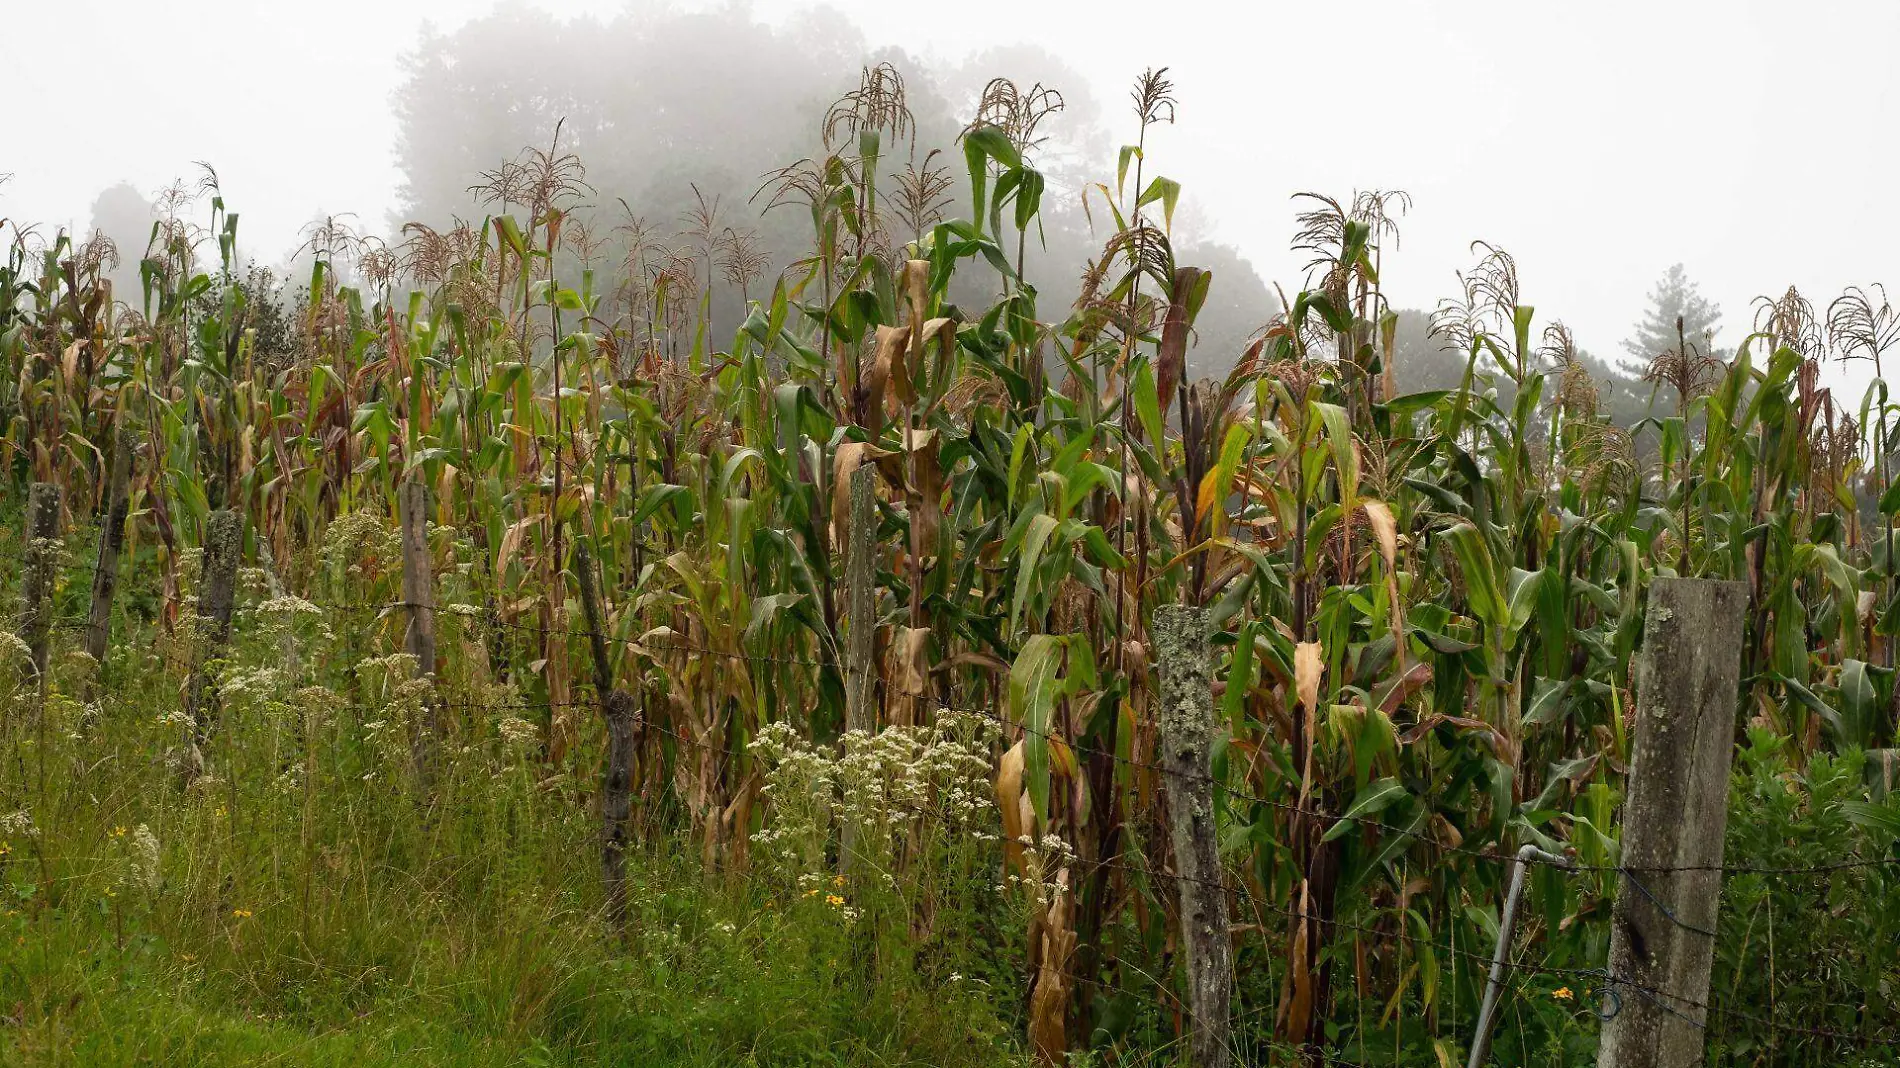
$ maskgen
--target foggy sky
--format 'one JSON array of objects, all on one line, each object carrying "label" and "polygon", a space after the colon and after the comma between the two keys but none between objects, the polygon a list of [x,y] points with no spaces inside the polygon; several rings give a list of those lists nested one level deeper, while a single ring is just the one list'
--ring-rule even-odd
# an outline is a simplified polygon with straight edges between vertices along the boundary
[{"label": "foggy sky", "polygon": [[[1769,4],[1766,0],[1541,2],[1151,3],[967,0],[954,6],[831,0],[873,47],[893,43],[922,58],[955,61],[991,45],[1035,41],[1079,70],[1102,105],[1111,145],[1133,137],[1126,87],[1145,66],[1170,66],[1180,104],[1178,124],[1150,133],[1149,170],[1182,180],[1196,229],[1239,247],[1267,279],[1296,290],[1304,257],[1287,251],[1296,190],[1348,196],[1354,188],[1404,188],[1415,198],[1398,251],[1386,255],[1386,289],[1398,306],[1428,307],[1457,289],[1453,272],[1474,260],[1466,245],[1480,237],[1512,251],[1540,322],[1561,318],[1589,350],[1612,357],[1658,277],[1678,260],[1724,312],[1722,342],[1733,346],[1748,330],[1751,297],[1797,285],[1821,306],[1847,283],[1900,282],[1900,217],[1895,201],[1900,79],[1890,54],[1900,38],[1900,4],[1885,0]],[[0,0],[0,61],[14,98],[0,155],[0,216],[83,229],[94,196],[121,179],[150,194],[204,159],[216,165],[252,255],[278,261],[296,245],[301,224],[320,213],[352,211],[377,229],[397,198],[393,94],[424,20],[446,30],[493,8],[492,0],[333,0],[321,5],[258,0],[71,0],[58,4]],[[564,16],[613,14],[620,0],[539,0],[531,5]],[[811,6],[808,0],[757,0],[749,9],[770,22]]]}]

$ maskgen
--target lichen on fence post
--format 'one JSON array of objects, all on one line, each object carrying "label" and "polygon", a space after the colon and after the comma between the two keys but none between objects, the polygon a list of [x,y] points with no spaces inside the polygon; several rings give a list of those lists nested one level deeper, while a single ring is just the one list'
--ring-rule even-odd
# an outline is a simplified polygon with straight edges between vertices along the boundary
[{"label": "lichen on fence post", "polygon": [[122,427],[117,434],[108,477],[106,507],[99,536],[86,637],[86,651],[96,664],[95,671],[102,671],[109,642],[110,625],[129,513],[129,483],[139,438],[136,432]]},{"label": "lichen on fence post", "polygon": [[[849,516],[846,562],[846,719],[847,739],[853,731],[869,735],[877,733],[879,717],[875,701],[876,676],[874,662],[876,619],[875,561],[876,510],[874,488],[875,468],[867,464],[852,471],[849,492]],[[839,873],[849,875],[853,867],[852,856],[856,848],[853,828],[848,823],[840,828],[839,851]]]},{"label": "lichen on fence post", "polygon": [[1722,870],[1747,591],[1744,583],[1701,579],[1658,578],[1652,584],[1638,671],[1637,709],[1628,799],[1623,814],[1621,868],[1611,927],[1609,990],[1618,1004],[1603,1026],[1598,1062],[1600,1068],[1681,1068],[1702,1063]]},{"label": "lichen on fence post", "polygon": [[28,493],[27,538],[22,561],[22,606],[18,636],[27,647],[39,687],[42,694],[49,660],[49,648],[59,553],[58,530],[60,495],[57,485],[50,483],[34,483]]},{"label": "lichen on fence post", "polygon": [[1163,774],[1180,907],[1181,940],[1185,949],[1189,1010],[1193,1017],[1190,1050],[1197,1068],[1225,1068],[1229,1063],[1229,1013],[1232,991],[1231,940],[1228,928],[1227,900],[1218,846],[1210,752],[1213,723],[1212,677],[1205,608],[1178,605],[1158,606],[1149,629],[1156,650],[1160,677],[1158,714]]},{"label": "lichen on fence post", "polygon": [[608,918],[614,929],[624,930],[629,913],[625,879],[633,765],[641,723],[639,703],[634,694],[615,685],[606,631],[606,623],[594,555],[585,537],[576,542],[575,561],[594,668],[594,679],[608,736],[602,777],[601,824],[601,863]]},{"label": "lichen on fence post", "polygon": [[235,510],[223,509],[211,513],[206,525],[202,577],[192,641],[192,670],[187,689],[185,711],[190,723],[184,775],[187,786],[203,772],[206,748],[217,727],[216,709],[215,664],[229,644],[237,568],[243,550],[243,516]]},{"label": "lichen on fence post", "polygon": [[436,674],[436,644],[433,620],[433,587],[432,562],[427,539],[427,527],[430,497],[428,486],[422,480],[411,478],[398,487],[398,505],[402,558],[402,594],[407,613],[408,625],[405,636],[405,651],[416,658],[416,676],[421,678]]}]

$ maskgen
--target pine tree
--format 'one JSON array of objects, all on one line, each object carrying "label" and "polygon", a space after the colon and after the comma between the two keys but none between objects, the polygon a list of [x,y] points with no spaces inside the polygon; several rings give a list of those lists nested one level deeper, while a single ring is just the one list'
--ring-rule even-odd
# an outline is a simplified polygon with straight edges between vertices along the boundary
[{"label": "pine tree", "polygon": [[116,248],[117,264],[109,260],[105,274],[112,282],[114,298],[135,309],[144,307],[139,265],[147,250],[153,224],[159,217],[151,201],[128,182],[121,181],[100,192],[92,203],[90,229],[77,237],[83,242],[95,233],[103,234]]},{"label": "pine tree", "polygon": [[1682,317],[1682,337],[1705,355],[1719,357],[1714,341],[1721,317],[1720,308],[1702,296],[1694,282],[1689,280],[1683,265],[1679,263],[1670,267],[1649,294],[1649,305],[1642,319],[1633,327],[1633,335],[1622,342],[1622,348],[1632,358],[1624,363],[1627,370],[1640,375],[1656,356],[1675,349],[1678,343],[1677,318]]}]

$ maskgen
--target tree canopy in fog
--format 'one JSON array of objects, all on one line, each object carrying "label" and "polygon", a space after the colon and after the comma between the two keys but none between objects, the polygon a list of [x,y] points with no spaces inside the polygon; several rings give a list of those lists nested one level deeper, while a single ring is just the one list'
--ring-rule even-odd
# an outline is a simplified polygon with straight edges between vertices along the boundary
[{"label": "tree canopy in fog", "polygon": [[[737,326],[746,290],[753,297],[809,246],[810,221],[782,192],[787,164],[824,157],[840,131],[833,108],[859,88],[864,72],[886,63],[900,81],[889,87],[907,119],[881,144],[879,190],[887,241],[909,239],[906,202],[930,215],[969,214],[970,192],[959,133],[978,117],[1015,124],[1046,183],[1039,226],[1024,241],[1025,273],[1039,291],[1041,315],[1058,316],[1080,291],[1076,266],[1098,258],[1109,231],[1083,208],[1083,194],[1094,182],[1113,184],[1117,137],[1134,140],[1134,115],[1105,113],[1076,72],[1040,46],[990,48],[957,65],[932,67],[894,48],[871,49],[856,28],[832,12],[808,12],[777,28],[738,8],[686,13],[642,6],[608,20],[564,19],[521,7],[506,8],[446,33],[428,32],[411,52],[396,105],[400,121],[401,206],[389,222],[392,230],[414,219],[440,228],[454,218],[477,220],[510,194],[497,169],[529,147],[556,155],[572,153],[585,167],[579,218],[606,257],[646,257],[647,269],[710,281],[717,329]],[[1197,232],[1185,213],[1174,243],[1179,258],[1212,268],[1218,282],[1198,325],[1197,373],[1221,373],[1278,306],[1265,284],[1238,251]]]}]

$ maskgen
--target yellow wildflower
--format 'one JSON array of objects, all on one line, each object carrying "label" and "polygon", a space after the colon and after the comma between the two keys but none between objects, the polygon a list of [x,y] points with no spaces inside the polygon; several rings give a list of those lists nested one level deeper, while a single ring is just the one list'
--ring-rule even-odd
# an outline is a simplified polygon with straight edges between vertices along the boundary
[{"label": "yellow wildflower", "polygon": [[234,918],[245,919],[251,918],[252,914],[251,910],[241,909],[234,909],[232,913]]},{"label": "yellow wildflower", "polygon": [[842,896],[831,894],[826,896],[826,903],[834,907],[842,906],[845,900]]},{"label": "yellow wildflower", "polygon": [[1571,989],[1566,986],[1552,991],[1552,997],[1557,999],[1566,1000],[1570,1000],[1574,997]]}]

